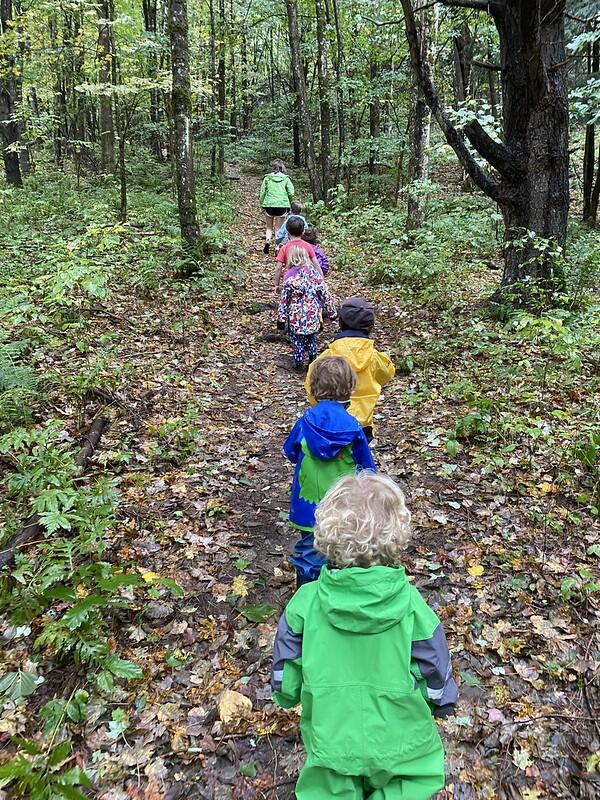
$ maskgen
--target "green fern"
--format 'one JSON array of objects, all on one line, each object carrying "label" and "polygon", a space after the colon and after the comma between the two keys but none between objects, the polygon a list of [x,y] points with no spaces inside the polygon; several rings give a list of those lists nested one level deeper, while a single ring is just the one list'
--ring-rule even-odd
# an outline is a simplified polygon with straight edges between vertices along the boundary
[{"label": "green fern", "polygon": [[32,368],[20,365],[20,356],[27,345],[26,341],[0,342],[0,427],[5,427],[29,421],[31,417],[31,402],[37,393],[37,378]]}]

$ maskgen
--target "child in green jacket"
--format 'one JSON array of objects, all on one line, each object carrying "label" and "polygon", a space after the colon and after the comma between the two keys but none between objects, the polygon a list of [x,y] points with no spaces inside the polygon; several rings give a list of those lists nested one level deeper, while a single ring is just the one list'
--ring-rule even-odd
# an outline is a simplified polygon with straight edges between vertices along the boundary
[{"label": "child in green jacket", "polygon": [[444,751],[433,717],[453,713],[457,697],[446,639],[440,621],[405,575],[404,568],[399,565],[400,555],[410,538],[410,516],[401,491],[391,479],[365,471],[340,479],[316,508],[315,545],[330,563],[323,568],[317,581],[300,586],[280,619],[275,645],[272,682],[275,702],[286,708],[302,703],[301,733],[308,756],[295,788],[298,800],[323,800],[329,797],[350,800],[428,800],[444,786]]},{"label": "child in green jacket", "polygon": [[265,215],[266,225],[265,241],[263,252],[268,255],[273,232],[279,226],[283,217],[288,214],[291,202],[294,196],[294,187],[291,180],[287,175],[284,163],[279,159],[275,159],[272,164],[272,172],[265,176],[261,185],[259,199],[260,205]]}]

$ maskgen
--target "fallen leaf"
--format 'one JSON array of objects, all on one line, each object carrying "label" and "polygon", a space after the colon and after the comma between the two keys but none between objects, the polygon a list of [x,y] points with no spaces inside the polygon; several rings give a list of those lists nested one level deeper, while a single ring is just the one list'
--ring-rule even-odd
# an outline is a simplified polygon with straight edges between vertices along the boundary
[{"label": "fallen leaf", "polygon": [[219,717],[222,722],[227,723],[243,719],[250,719],[252,712],[252,703],[250,699],[236,691],[227,689],[222,692],[219,702]]},{"label": "fallen leaf", "polygon": [[484,567],[479,564],[474,564],[468,568],[468,574],[474,577],[478,577],[484,574]]}]

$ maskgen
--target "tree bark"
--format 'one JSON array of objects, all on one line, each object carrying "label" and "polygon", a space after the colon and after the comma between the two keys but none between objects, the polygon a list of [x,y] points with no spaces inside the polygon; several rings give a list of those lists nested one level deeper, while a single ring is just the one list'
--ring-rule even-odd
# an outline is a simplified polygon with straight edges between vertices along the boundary
[{"label": "tree bark", "polygon": [[343,48],[343,39],[340,18],[338,0],[332,0],[332,4],[336,35],[336,55],[335,64],[337,107],[338,139],[338,157],[336,171],[336,182],[338,183],[342,180],[344,156],[346,144],[346,133],[345,102],[342,84],[343,71],[344,67]]},{"label": "tree bark", "polygon": [[299,119],[306,164],[312,196],[315,201],[323,199],[323,193],[316,160],[311,128],[310,116],[306,83],[304,72],[302,65],[300,49],[300,38],[298,20],[297,0],[285,0],[287,15],[292,64],[299,106]]},{"label": "tree bark", "polygon": [[[595,159],[596,152],[595,143],[595,124],[589,122],[586,126],[583,172],[583,221],[592,227],[596,225],[598,202],[598,192],[600,188],[595,192],[599,178],[596,178],[596,186],[594,179],[596,170]],[[592,45],[588,45],[588,75],[600,73],[600,41],[595,41]]]},{"label": "tree bark", "polygon": [[[407,207],[407,230],[413,230],[422,226],[424,219],[424,197],[413,183],[425,180],[428,172],[428,153],[431,123],[431,112],[419,87],[418,77],[413,71],[411,83],[411,99],[409,115],[409,156],[408,175],[409,187]],[[430,65],[431,70],[437,30],[437,10],[435,6],[419,11],[421,58]]]},{"label": "tree bark", "polygon": [[218,131],[218,143],[217,174],[223,177],[225,170],[225,147],[226,125],[226,31],[225,0],[219,0],[218,52],[217,87]]},{"label": "tree bark", "polygon": [[565,54],[563,22],[566,0],[443,0],[446,5],[466,5],[491,14],[499,34],[500,41],[504,142],[496,142],[476,121],[467,125],[464,131],[471,144],[499,175],[498,180],[482,169],[467,147],[462,134],[454,126],[442,107],[434,87],[429,66],[423,61],[411,0],[401,0],[412,62],[425,98],[444,134],[475,184],[500,205],[505,224],[505,265],[501,286],[501,296],[516,304],[550,302],[553,288],[561,287],[563,277],[552,252],[564,247],[569,199],[568,168],[569,163],[567,94],[564,76]]},{"label": "tree bark", "polygon": [[[162,144],[160,133],[160,94],[158,89],[152,88],[150,91],[150,107],[149,114],[151,126],[150,143],[151,149],[155,158],[159,161],[163,161]],[[143,6],[144,28],[154,44],[156,44],[157,26],[157,0],[143,0]],[[155,79],[158,73],[158,61],[155,51],[151,50],[148,57],[148,74],[151,79]]]},{"label": "tree bark", "polygon": [[[19,123],[15,118],[17,98],[20,94],[19,82],[21,78],[16,63],[16,54],[14,48],[0,46],[0,144],[2,151],[6,180],[11,185],[17,187],[23,187],[18,150],[12,148],[19,143]],[[13,7],[12,0],[0,0],[0,31],[2,38],[7,37],[14,31]]]},{"label": "tree bark", "polygon": [[327,50],[325,9],[323,0],[315,0],[315,9],[317,34],[318,68],[319,101],[320,111],[321,143],[320,159],[321,165],[321,181],[324,201],[327,201],[331,182],[330,156],[331,142],[331,111],[329,99],[329,84]]},{"label": "tree bark", "polygon": [[98,76],[99,82],[107,87],[106,93],[101,95],[99,99],[100,110],[99,114],[101,153],[101,167],[103,172],[113,173],[115,166],[115,140],[112,93],[108,90],[108,86],[112,87],[113,79],[114,40],[111,22],[114,20],[114,0],[102,0],[97,4],[98,24],[98,33],[97,54],[99,74]]},{"label": "tree bark", "polygon": [[169,35],[171,46],[172,88],[172,112],[174,127],[174,157],[181,235],[185,242],[193,246],[198,244],[199,230],[196,215],[196,202],[195,179],[193,160],[193,146],[191,130],[191,96],[189,62],[187,0],[169,0]]}]

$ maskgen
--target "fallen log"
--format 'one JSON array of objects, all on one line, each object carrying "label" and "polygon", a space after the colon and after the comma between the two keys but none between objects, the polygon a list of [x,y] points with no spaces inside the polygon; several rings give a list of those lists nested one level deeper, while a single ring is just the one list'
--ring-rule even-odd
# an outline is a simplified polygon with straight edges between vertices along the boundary
[{"label": "fallen log", "polygon": [[[13,564],[16,551],[25,545],[44,535],[44,527],[36,513],[27,518],[19,531],[0,552],[0,568]],[[97,446],[108,421],[107,417],[99,416],[93,422],[85,438],[85,442],[75,461],[75,468],[74,476],[79,477],[84,474],[89,461]]]}]

